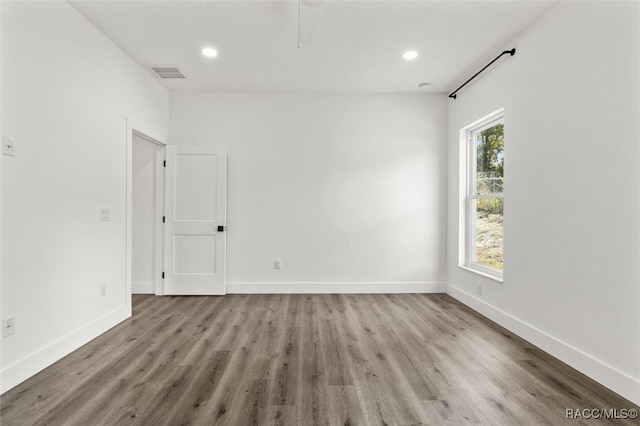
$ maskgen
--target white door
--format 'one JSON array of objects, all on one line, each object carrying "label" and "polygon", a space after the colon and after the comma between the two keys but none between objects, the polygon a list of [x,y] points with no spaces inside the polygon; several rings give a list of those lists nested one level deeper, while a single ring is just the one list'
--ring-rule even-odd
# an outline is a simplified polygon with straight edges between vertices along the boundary
[{"label": "white door", "polygon": [[165,258],[163,294],[170,295],[225,295],[226,283],[225,265],[226,245],[225,231],[226,219],[226,198],[227,154],[224,148],[204,146],[182,146],[168,145],[166,149],[165,189]]}]

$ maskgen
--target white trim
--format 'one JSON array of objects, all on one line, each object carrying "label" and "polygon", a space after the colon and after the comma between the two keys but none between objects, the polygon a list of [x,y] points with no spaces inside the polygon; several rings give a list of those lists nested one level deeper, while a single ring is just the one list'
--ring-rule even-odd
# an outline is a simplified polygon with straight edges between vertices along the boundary
[{"label": "white trim", "polygon": [[227,294],[361,294],[384,293],[446,293],[446,283],[432,282],[227,282]]},{"label": "white trim", "polygon": [[502,107],[490,113],[470,124],[466,126],[462,129],[465,133],[469,131],[480,129],[498,119],[496,118],[504,114],[505,107]]},{"label": "white trim", "polygon": [[446,284],[446,293],[467,306],[546,352],[627,399],[640,406],[640,381],[576,348],[565,342],[533,326],[455,286]]},{"label": "white trim", "polygon": [[107,331],[131,316],[130,312],[125,305],[68,334],[48,345],[41,348],[6,367],[0,373],[0,393],[6,392],[49,366]]},{"label": "white trim", "polygon": [[503,283],[503,275],[493,274],[491,270],[485,272],[485,268],[481,265],[471,264],[469,265],[458,265],[462,269],[474,273],[493,280],[498,282]]},{"label": "white trim", "polygon": [[156,294],[156,292],[154,282],[132,282],[132,294]]}]

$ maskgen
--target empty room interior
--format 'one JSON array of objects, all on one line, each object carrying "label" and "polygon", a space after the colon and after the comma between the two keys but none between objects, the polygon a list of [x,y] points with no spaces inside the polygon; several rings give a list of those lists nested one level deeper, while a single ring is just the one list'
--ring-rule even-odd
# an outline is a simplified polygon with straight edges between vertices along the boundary
[{"label": "empty room interior", "polygon": [[0,1],[1,240],[0,424],[5,425],[250,425],[465,425],[637,424],[640,399],[640,1],[351,0],[159,1]]}]

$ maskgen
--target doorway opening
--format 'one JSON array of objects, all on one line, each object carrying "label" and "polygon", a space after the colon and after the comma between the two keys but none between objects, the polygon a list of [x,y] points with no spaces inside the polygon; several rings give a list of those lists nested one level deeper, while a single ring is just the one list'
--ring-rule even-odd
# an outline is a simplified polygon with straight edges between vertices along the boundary
[{"label": "doorway opening", "polygon": [[127,156],[126,179],[127,183],[126,234],[126,290],[125,299],[127,307],[131,312],[132,302],[132,294],[149,294],[162,295],[163,233],[162,226],[164,203],[164,176],[163,167],[166,145],[144,128],[127,119]]},{"label": "doorway opening", "polygon": [[132,137],[132,196],[132,294],[162,294],[162,284],[161,280],[162,266],[162,227],[163,182],[162,163],[164,156],[164,146],[159,144],[139,133],[134,131]]}]

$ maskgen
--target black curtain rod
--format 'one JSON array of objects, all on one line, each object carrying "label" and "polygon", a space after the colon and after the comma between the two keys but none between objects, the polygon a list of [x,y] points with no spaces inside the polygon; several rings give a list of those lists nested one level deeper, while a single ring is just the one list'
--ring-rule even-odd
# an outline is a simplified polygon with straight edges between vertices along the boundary
[{"label": "black curtain rod", "polygon": [[470,78],[464,83],[460,86],[452,93],[449,95],[449,99],[450,98],[456,99],[457,97],[456,93],[465,86],[476,77],[500,58],[504,55],[507,54],[511,54],[509,55],[514,56],[516,52],[516,51],[515,47],[510,50],[505,50],[488,64]]}]

